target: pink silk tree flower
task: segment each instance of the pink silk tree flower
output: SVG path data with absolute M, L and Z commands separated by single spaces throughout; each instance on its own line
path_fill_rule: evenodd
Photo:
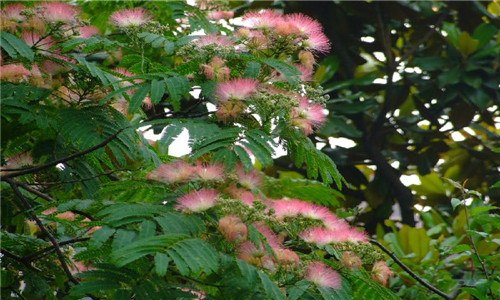
M 0 15 L 3 18 L 13 21 L 23 21 L 27 18 L 25 16 L 21 14 L 25 8 L 26 7 L 22 4 L 16 3 L 15 4 L 11 4 L 7 5 L 1 10 Z
M 198 163 L 194 170 L 194 172 L 197 178 L 203 181 L 220 181 L 224 179 L 225 178 L 224 171 L 224 166 L 220 164 L 206 164 Z
M 244 187 L 250 190 L 252 190 L 256 188 L 259 188 L 262 184 L 263 179 L 261 174 L 257 171 L 256 170 L 252 170 L 248 172 L 245 172 L 244 168 L 240 165 L 238 165 L 236 169 L 236 174 L 238 178 L 238 182 Z
M 229 47 L 234 46 L 234 43 L 229 37 L 221 35 L 216 35 L 212 34 L 210 35 L 205 35 L 194 41 L 194 44 L 199 47 L 202 47 L 210 45 L 214 45 L 224 47 Z
M 273 232 L 268 226 L 261 222 L 256 222 L 252 224 L 266 239 L 268 244 L 274 249 L 278 249 L 282 248 L 282 245 L 276 233 Z
M 259 83 L 257 80 L 248 78 L 239 78 L 235 79 L 221 83 L 219 83 L 216 89 L 216 96 L 218 100 L 222 102 L 230 100 L 244 100 L 254 94 L 257 90 Z
M 321 53 L 325 54 L 330 52 L 331 48 L 331 46 L 330 42 L 328 38 L 324 33 L 320 32 L 311 35 L 305 40 L 303 42 L 305 48 L 314 52 Z
M 49 50 L 52 46 L 56 45 L 54 40 L 51 36 L 45 37 L 43 37 L 39 34 L 35 32 L 29 31 L 23 31 L 21 34 L 21 39 L 24 41 L 31 47 L 35 46 L 37 49 L 44 50 Z
M 219 194 L 217 190 L 211 189 L 202 189 L 198 191 L 194 191 L 185 195 L 181 197 L 177 200 L 178 204 L 175 206 L 179 210 L 189 212 L 200 212 L 205 211 L 211 208 L 216 204 Z
M 21 64 L 9 64 L 7 65 L 0 65 L 0 79 L 6 81 L 18 83 L 22 81 L 27 79 L 27 77 L 32 73 Z
M 76 17 L 79 13 L 78 8 L 70 4 L 62 2 L 47 2 L 37 5 L 36 7 L 41 13 L 42 18 L 49 22 L 66 22 L 64 23 L 74 22 Z
M 283 249 L 279 248 L 281 249 L 274 249 L 277 260 L 279 263 L 285 266 L 291 266 L 295 267 L 299 265 L 300 261 L 300 259 L 298 255 L 294 251 L 287 249 Z
M 167 183 L 174 183 L 185 182 L 190 179 L 194 174 L 195 170 L 193 166 L 186 162 L 182 161 L 170 162 L 172 163 L 164 164 L 160 165 L 157 169 L 148 174 L 147 177 L 149 179 L 161 181 Z
M 282 23 L 286 20 L 283 15 L 277 12 L 270 10 L 265 10 L 260 12 L 251 12 L 247 13 L 243 16 L 243 20 L 247 26 L 247 27 L 263 29 L 272 29 L 281 23 Z
M 323 106 L 319 104 L 310 102 L 306 97 L 302 97 L 299 103 L 298 107 L 293 108 L 291 114 L 292 124 L 302 129 L 307 136 L 313 132 L 313 127 L 317 127 L 323 124 L 326 120 L 326 114 L 323 110 Z
M 233 215 L 229 215 L 224 217 L 219 220 L 218 225 L 219 230 L 224 236 L 228 241 L 235 242 L 242 242 L 247 239 L 248 231 L 247 226 L 243 223 L 239 217 Z
M 77 30 L 79 32 L 78 37 L 83 38 L 89 38 L 96 35 L 99 35 L 100 33 L 98 28 L 94 26 L 80 26 L 82 27 L 78 27 Z
M 351 270 L 356 269 L 358 269 L 362 267 L 362 261 L 360 257 L 356 254 L 353 252 L 349 251 L 345 251 L 342 255 L 340 261 L 343 266 Z
M 252 206 L 254 201 L 256 200 L 256 198 L 253 194 L 253 193 L 245 189 L 236 187 L 236 185 L 232 184 L 234 185 L 231 185 L 225 189 L 225 192 L 235 199 L 238 199 L 249 206 Z
M 142 8 L 135 8 L 131 9 L 125 9 L 114 12 L 111 16 L 112 23 L 118 27 L 126 28 L 127 27 L 135 27 L 143 25 L 149 22 L 152 18 L 148 11 Z
M 216 20 L 214 21 L 225 19 L 229 19 L 233 18 L 234 14 L 234 12 L 232 11 L 212 11 L 208 13 L 208 18 L 211 20 Z
M 315 284 L 320 287 L 323 287 L 335 289 L 339 289 L 342 284 L 342 280 L 340 274 L 325 264 L 316 260 L 315 262 L 311 262 L 308 266 L 306 270 L 305 279 Z
M 387 286 L 389 282 L 390 277 L 394 274 L 393 273 L 387 265 L 385 261 L 378 261 L 373 265 L 371 278 L 375 281 L 378 282 L 384 286 Z
M 290 14 L 285 16 L 287 22 L 291 23 L 292 24 L 304 35 L 308 37 L 314 34 L 318 33 L 322 33 L 323 31 L 322 25 L 319 22 L 308 16 L 300 13 L 293 13 L 295 14 Z

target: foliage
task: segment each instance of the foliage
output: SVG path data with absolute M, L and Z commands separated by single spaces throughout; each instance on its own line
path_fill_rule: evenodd
M 498 216 L 491 213 L 499 207 L 486 204 L 482 195 L 476 191 L 466 189 L 453 181 L 458 197 L 452 198 L 449 213 L 433 209 L 419 213 L 423 223 L 423 228 L 412 228 L 406 225 L 398 229 L 393 222 L 387 221 L 386 225 L 392 228 L 392 232 L 384 234 L 384 230 L 380 227 L 378 231 L 379 236 L 387 246 L 410 267 L 427 281 L 432 282 L 441 290 L 460 299 L 467 299 L 471 296 L 477 299 L 493 299 L 499 296 L 498 292 L 500 283 L 498 273 L 494 271 L 498 266 L 498 251 L 499 221 Z M 399 290 L 399 295 L 405 299 L 420 299 L 424 297 L 439 299 L 437 295 L 429 295 L 427 291 L 415 284 L 415 280 L 396 266 L 395 269 L 399 274 L 390 285 Z
M 329 209 L 339 209 L 344 198 L 340 190 L 344 182 L 334 162 L 307 137 L 325 121 L 323 89 L 311 79 L 314 56 L 329 50 L 329 43 L 317 22 L 303 15 L 286 16 L 269 11 L 245 15 L 252 22 L 235 30 L 223 26 L 214 13 L 230 14 L 219 7 L 205 7 L 208 12 L 181 2 L 83 2 L 78 5 L 61 2 L 6 4 L 2 11 L 1 95 L 2 137 L 1 189 L 2 193 L 2 297 L 37 299 L 79 299 L 83 297 L 121 299 L 245 298 L 252 299 L 351 299 L 363 294 L 366 299 L 392 299 L 398 297 L 384 286 L 391 270 L 376 268 L 385 265 L 382 254 L 368 242 L 367 235 Z M 287 148 L 297 167 L 305 167 L 308 179 L 272 178 L 262 172 L 273 165 L 275 148 Z M 168 155 L 172 141 L 187 131 L 191 152 L 181 159 Z M 147 140 L 143 132 L 160 134 L 157 142 Z M 94 16 L 94 28 L 84 17 Z M 202 29 L 206 35 L 192 35 Z M 348 256 L 355 264 L 344 261 Z

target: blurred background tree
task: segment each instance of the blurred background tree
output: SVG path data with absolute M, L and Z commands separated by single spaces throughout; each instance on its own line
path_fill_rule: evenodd
M 498 201 L 500 194 L 499 188 L 488 189 L 499 179 L 498 167 L 500 163 L 499 146 L 499 54 L 500 50 L 498 30 L 500 2 L 391 1 L 387 2 L 353 1 L 303 1 L 259 2 L 251 4 L 256 7 L 271 6 L 282 9 L 287 13 L 300 12 L 317 19 L 324 25 L 333 47 L 331 54 L 318 60 L 320 66 L 314 78 L 325 87 L 325 92 L 331 97 L 328 106 L 330 113 L 328 123 L 312 139 L 338 164 L 350 187 L 344 190 L 349 207 L 362 207 L 358 220 L 365 223 L 367 230 L 374 232 L 377 224 L 392 216 L 411 226 L 416 224 L 415 211 L 431 207 L 445 211 L 451 211 L 450 200 L 457 191 L 444 178 L 466 183 L 466 188 L 480 191 L 492 202 Z M 292 163 L 283 158 L 277 160 L 282 168 L 293 169 Z

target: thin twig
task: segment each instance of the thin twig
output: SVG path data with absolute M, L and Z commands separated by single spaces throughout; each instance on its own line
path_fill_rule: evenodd
M 12 259 L 22 264 L 30 269 L 41 272 L 41 270 L 31 265 L 30 262 L 23 257 L 18 256 L 5 249 L 0 249 L 0 253 L 4 256 L 8 258 Z
M 376 240 L 372 239 L 370 239 L 370 243 L 371 243 L 377 246 L 384 252 L 392 258 L 395 262 L 397 264 L 412 277 L 421 284 L 431 291 L 447 300 L 452 300 L 453 298 L 437 288 L 430 284 L 420 277 L 415 273 L 400 260 L 398 259 L 396 255 L 381 244 Z
M 79 282 L 73 276 L 66 263 L 64 254 L 62 252 L 58 242 L 55 238 L 47 229 L 43 224 L 41 220 L 32 212 L 32 208 L 29 202 L 21 192 L 16 182 L 9 178 L 3 178 L 2 180 L 6 181 L 12 188 L 15 194 L 19 200 L 26 211 L 28 211 L 32 218 L 43 233 L 45 234 L 52 244 L 60 262 L 61 266 L 66 274 L 69 280 L 77 285 Z
M 25 183 L 22 184 L 26 185 L 38 185 L 42 186 L 57 185 L 67 184 L 74 183 L 78 183 L 94 179 L 99 177 L 111 175 L 112 174 L 120 171 L 127 170 L 125 169 L 116 169 L 118 170 L 114 170 L 99 174 L 79 179 L 63 181 L 51 182 L 45 182 Z
M 78 157 L 83 156 L 105 146 L 113 140 L 122 132 L 129 128 L 127 127 L 121 129 L 112 135 L 107 138 L 102 142 L 94 146 L 82 151 L 80 151 L 66 157 L 61 158 L 45 164 L 28 168 L 17 172 L 15 172 L 2 176 L 2 180 L 4 180 L 15 177 L 31 173 L 35 173 L 57 165 L 71 160 Z
M 55 250 L 54 246 L 49 246 L 31 254 L 22 257 L 22 259 L 28 262 L 31 262 L 37 260 L 46 254 L 47 254 Z M 70 244 L 72 244 L 89 240 L 89 237 L 83 237 L 79 238 L 76 238 L 61 242 L 59 242 L 59 246 L 61 247 Z

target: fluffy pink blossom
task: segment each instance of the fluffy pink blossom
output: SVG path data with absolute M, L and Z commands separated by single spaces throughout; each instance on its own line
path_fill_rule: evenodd
M 306 271 L 305 279 L 312 282 L 318 286 L 336 289 L 340 288 L 342 284 L 341 276 L 334 270 L 325 264 L 319 261 L 315 261 L 310 263 L 307 268 Z
M 49 50 L 54 44 L 55 46 L 55 42 L 51 36 L 45 37 L 40 36 L 39 34 L 35 32 L 25 31 L 21 33 L 21 39 L 23 39 L 30 47 L 34 46 L 38 49 L 45 50 Z
M 25 8 L 24 4 L 16 3 L 15 4 L 11 4 L 7 5 L 2 9 L 0 14 L 2 18 L 4 18 L 8 20 L 17 21 L 21 21 L 25 20 L 25 16 L 21 14 Z
M 121 27 L 125 27 L 140 26 L 145 24 L 149 22 L 152 18 L 149 13 L 149 12 L 142 8 L 133 8 L 131 9 L 125 9 L 114 12 L 111 16 L 111 20 L 116 26 Z
M 78 9 L 74 6 L 70 4 L 62 2 L 48 2 L 40 4 L 35 7 L 40 11 L 42 18 L 49 22 L 71 22 L 75 21 L 75 19 L 78 13 Z
M 300 259 L 298 255 L 293 251 L 288 249 L 284 249 L 280 248 L 281 249 L 274 249 L 277 261 L 281 264 L 287 266 L 298 266 L 300 262 Z
M 207 79 L 220 81 L 224 81 L 229 80 L 230 76 L 230 69 L 225 65 L 225 61 L 219 57 L 215 56 L 208 64 L 202 64 L 201 67 L 202 70 Z
M 281 23 L 282 23 L 286 20 L 283 15 L 277 12 L 270 10 L 264 10 L 259 12 L 251 12 L 247 13 L 243 16 L 243 20 L 247 26 L 247 27 L 263 29 L 272 29 Z
M 203 181 L 219 181 L 223 180 L 225 176 L 224 173 L 224 166 L 220 164 L 204 164 L 198 163 L 198 164 L 195 169 L 195 175 L 200 179 Z
M 291 14 L 284 16 L 286 17 L 286 21 L 292 24 L 299 29 L 299 31 L 303 34 L 307 36 L 310 36 L 314 34 L 323 32 L 323 29 L 320 23 L 312 18 L 306 15 L 299 13 L 294 13 L 296 14 Z
M 78 27 L 77 29 L 79 33 L 78 37 L 85 38 L 89 38 L 96 35 L 99 35 L 99 30 L 97 27 L 93 26 L 80 26 L 82 27 Z
M 169 183 L 175 183 L 184 182 L 188 180 L 193 176 L 195 171 L 194 167 L 186 162 L 182 161 L 176 161 L 166 164 L 161 164 L 158 168 L 147 175 L 147 178 L 164 182 Z
M 194 191 L 183 196 L 179 198 L 177 202 L 176 208 L 183 211 L 194 212 L 201 212 L 211 208 L 215 205 L 219 195 L 218 191 L 213 189 L 202 189 L 198 191 Z
M 258 171 L 254 170 L 248 171 L 250 172 L 245 172 L 244 168 L 240 165 L 236 167 L 236 174 L 238 178 L 239 183 L 244 187 L 249 189 L 252 190 L 261 186 L 262 182 L 262 176 Z
M 309 51 L 301 50 L 298 55 L 301 64 L 312 71 L 316 62 L 316 60 L 313 54 Z
M 238 258 L 239 258 L 253 265 L 272 271 L 276 271 L 276 266 L 274 261 L 272 257 L 270 256 L 262 245 L 258 248 L 250 241 L 245 241 L 239 246 L 237 251 L 238 253 Z
M 218 223 L 218 227 L 221 232 L 227 240 L 234 242 L 241 242 L 247 240 L 248 231 L 247 226 L 242 222 L 240 218 L 236 216 L 231 215 L 221 218 Z
M 361 268 L 362 264 L 362 260 L 361 259 L 358 255 L 353 252 L 349 251 L 345 251 L 342 255 L 340 261 L 343 266 L 349 269 L 357 269 Z
M 385 261 L 378 261 L 373 265 L 372 272 L 372 276 L 371 276 L 374 281 L 378 282 L 384 286 L 387 286 L 390 278 L 393 274 L 393 273 L 387 265 Z
M 295 64 L 295 66 L 299 71 L 301 73 L 300 78 L 301 81 L 312 81 L 313 73 L 313 69 L 301 64 Z
M 217 104 L 216 118 L 225 123 L 236 120 L 242 113 L 246 108 L 246 104 L 240 101 L 224 101 Z
M 315 227 L 306 230 L 299 235 L 304 241 L 320 246 L 332 243 L 347 242 L 366 242 L 368 238 L 365 233 L 353 228 L 346 228 L 337 230 L 333 230 L 326 228 L 319 227 Z
M 9 64 L 7 65 L 0 65 L 0 80 L 3 80 L 17 83 L 23 80 L 27 79 L 27 77 L 32 73 L 21 64 Z
M 282 245 L 277 235 L 268 226 L 261 222 L 257 222 L 253 223 L 253 225 L 266 239 L 268 244 L 273 248 L 277 249 L 282 248 Z
M 223 47 L 227 47 L 234 46 L 234 43 L 229 37 L 221 35 L 217 35 L 211 34 L 212 35 L 207 35 L 203 36 L 193 42 L 199 47 L 202 47 L 210 45 L 214 45 Z
M 330 52 L 331 46 L 330 42 L 328 38 L 324 33 L 320 32 L 311 35 L 303 42 L 305 49 L 312 50 L 310 51 L 321 53 L 326 53 Z
M 249 191 L 242 188 L 239 188 L 234 185 L 230 185 L 229 187 L 225 189 L 225 192 L 232 196 L 233 198 L 241 200 L 241 201 L 249 206 L 252 206 L 254 201 L 256 200 L 256 198 L 253 193 Z
M 307 136 L 313 132 L 313 127 L 317 127 L 323 124 L 326 120 L 326 114 L 323 110 L 323 106 L 319 104 L 315 103 L 311 103 L 306 97 L 302 97 L 299 103 L 298 107 L 293 108 L 291 114 L 292 124 L 302 129 Z
M 211 21 L 212 20 L 230 19 L 234 16 L 234 12 L 232 11 L 212 11 L 208 13 L 208 17 Z

